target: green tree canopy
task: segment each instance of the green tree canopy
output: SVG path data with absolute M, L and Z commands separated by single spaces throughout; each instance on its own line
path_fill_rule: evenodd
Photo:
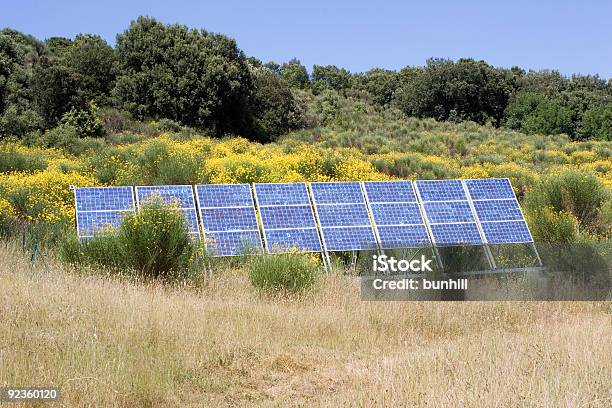
M 308 85 L 309 81 L 309 76 L 306 67 L 300 63 L 300 61 L 296 59 L 292 59 L 280 67 L 280 71 L 281 75 L 290 86 L 295 88 L 304 89 Z
M 590 138 L 592 137 L 601 140 L 612 141 L 612 102 L 606 106 L 594 108 L 586 111 L 582 117 L 577 133 L 580 138 Z
M 572 112 L 558 100 L 541 94 L 530 92 L 520 92 L 512 98 L 507 109 L 505 123 L 509 128 L 516 129 L 529 134 L 539 133 L 544 134 L 554 134 L 565 133 L 570 134 L 572 131 Z
M 506 71 L 495 69 L 483 61 L 477 61 L 470 59 L 461 59 L 457 62 L 443 59 L 429 59 L 424 69 L 410 72 L 410 75 L 404 75 L 402 85 L 397 92 L 397 106 L 408 115 L 420 117 L 431 117 L 441 120 L 470 120 L 480 123 L 484 123 L 492 119 L 497 125 L 501 120 L 513 88 L 510 74 Z
M 151 117 L 168 118 L 186 125 L 208 130 L 218 135 L 229 133 L 240 133 L 245 131 L 247 102 L 252 90 L 252 82 L 245 56 L 237 47 L 235 41 L 225 36 L 187 28 L 181 24 L 165 25 L 151 18 L 140 17 L 122 34 L 117 36 L 117 53 L 120 70 L 115 89 L 116 95 L 124 107 L 138 118 Z
M 302 122 L 302 111 L 294 97 L 286 81 L 266 68 L 262 67 L 253 71 L 255 87 L 255 91 L 252 97 L 251 106 L 253 116 L 255 133 L 260 141 L 268 141 L 276 139 L 277 137 L 301 126 Z
M 114 85 L 115 76 L 114 72 L 115 56 L 114 50 L 100 37 L 96 35 L 78 35 L 65 52 L 65 64 L 74 74 L 78 89 L 79 96 L 84 100 L 89 101 L 94 101 L 102 104 L 106 103 Z

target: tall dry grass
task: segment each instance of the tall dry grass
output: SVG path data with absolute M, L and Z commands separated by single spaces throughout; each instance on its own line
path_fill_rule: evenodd
M 55 386 L 62 388 L 64 406 L 111 406 L 123 407 L 156 406 L 464 406 L 475 407 L 488 406 L 609 407 L 612 403 L 612 328 L 610 303 L 516 303 L 361 302 L 355 280 L 335 275 L 325 277 L 314 292 L 297 298 L 268 298 L 250 287 L 245 271 L 220 271 L 197 287 L 172 287 L 121 280 L 96 274 L 70 272 L 50 259 L 31 270 L 29 260 L 12 245 L 0 248 L 0 387 L 12 385 Z

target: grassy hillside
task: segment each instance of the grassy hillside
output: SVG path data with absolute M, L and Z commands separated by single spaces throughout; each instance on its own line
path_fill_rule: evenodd
M 171 287 L 112 278 L 99 271 L 77 274 L 52 261 L 30 270 L 30 261 L 12 244 L 0 246 L 0 367 L 0 384 L 31 384 L 60 386 L 66 406 L 329 406 L 416 405 L 439 406 L 573 406 L 608 407 L 612 398 L 610 391 L 612 332 L 610 303 L 523 303 L 513 302 L 481 303 L 361 302 L 357 283 L 347 276 L 327 275 L 313 292 L 294 298 L 272 298 L 259 294 L 249 285 L 243 269 L 224 269 L 198 287 Z
M 564 224 L 570 229 L 580 230 L 583 236 L 600 240 L 609 236 L 612 217 L 612 203 L 609 192 L 612 181 L 612 142 L 600 141 L 571 142 L 565 135 L 551 136 L 528 135 L 465 122 L 460 124 L 440 123 L 433 120 L 409 118 L 394 110 L 377 108 L 365 99 L 341 96 L 336 92 L 327 91 L 315 96 L 309 92 L 298 93 L 311 128 L 286 135 L 276 142 L 262 145 L 242 138 L 216 139 L 199 135 L 186 128 L 176 128 L 172 132 L 158 122 L 143 123 L 138 129 L 124 129 L 100 138 L 81 137 L 61 127 L 51 130 L 30 143 L 7 141 L 0 143 L 0 214 L 5 218 L 17 219 L 22 224 L 31 222 L 70 228 L 73 218 L 73 196 L 67 186 L 223 183 L 366 180 L 397 178 L 412 179 L 490 177 L 510 177 L 520 199 L 540 184 L 550 184 L 568 172 L 578 172 L 570 177 L 567 186 L 552 186 L 561 197 L 543 205 L 552 207 L 541 230 L 551 229 L 550 225 Z M 588 211 L 595 214 L 585 221 L 580 206 L 572 197 L 593 199 Z M 582 187 L 573 182 L 575 178 L 597 184 L 597 195 L 591 198 L 593 187 Z M 545 234 L 535 238 L 542 240 L 549 239 Z M 539 203 L 531 207 L 538 209 L 543 206 Z M 575 191 L 563 192 L 564 187 Z M 532 214 L 531 218 L 543 218 Z

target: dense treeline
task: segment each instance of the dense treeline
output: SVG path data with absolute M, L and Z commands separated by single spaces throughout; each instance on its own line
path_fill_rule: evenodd
M 311 73 L 296 59 L 280 64 L 272 62 L 264 63 L 243 53 L 232 38 L 180 25 L 165 25 L 151 18 L 140 17 L 118 36 L 115 49 L 97 35 L 79 35 L 74 39 L 50 38 L 42 42 L 33 37 L 8 28 L 0 31 L 0 135 L 17 137 L 47 145 L 60 144 L 62 137 L 99 136 L 106 130 L 121 131 L 134 122 L 153 119 L 170 128 L 190 127 L 218 136 L 238 134 L 260 141 L 269 141 L 292 130 L 309 126 L 298 89 L 317 95 L 328 90 L 365 99 L 382 110 L 391 107 L 409 116 L 434 118 L 441 121 L 471 121 L 516 129 L 526 133 L 558 134 L 565 133 L 575 139 L 612 139 L 612 83 L 596 76 L 578 76 L 566 77 L 555 71 L 528 72 L 516 67 L 509 69 L 495 68 L 483 61 L 430 59 L 424 67 L 407 67 L 399 71 L 376 69 L 355 75 L 340 67 L 314 65 Z

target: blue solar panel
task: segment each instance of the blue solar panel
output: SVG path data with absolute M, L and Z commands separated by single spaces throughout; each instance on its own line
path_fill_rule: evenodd
M 195 188 L 202 226 L 205 235 L 207 249 L 215 256 L 233 256 L 243 254 L 247 252 L 263 252 L 263 246 L 251 191 L 249 184 L 222 184 L 214 185 L 196 185 Z
M 200 212 L 203 226 L 205 232 L 216 231 L 247 231 L 251 230 L 258 231 L 258 226 L 255 211 L 253 207 L 236 207 L 220 208 L 202 208 Z
M 465 180 L 466 185 L 473 200 L 490 199 L 514 199 L 515 195 L 508 179 L 474 179 L 470 180 Z
M 254 184 L 259 206 L 280 205 L 293 205 L 306 204 L 310 205 L 310 201 L 306 185 L 305 183 L 281 183 L 259 184 Z
M 360 203 L 364 202 L 363 196 L 359 182 L 316 182 L 311 184 L 314 201 L 318 204 L 327 204 Z
M 283 206 L 261 207 L 260 211 L 263 225 L 265 229 L 299 228 L 316 228 L 312 210 L 310 205 L 301 205 L 297 206 Z
M 77 212 L 77 216 L 78 236 L 82 238 L 91 237 L 97 234 L 105 232 L 110 232 L 110 230 L 119 227 L 124 217 L 133 213 L 132 211 L 97 211 L 93 212 Z
M 328 251 L 346 251 L 369 250 L 373 250 L 377 249 L 377 243 L 373 231 L 371 227 L 343 227 L 341 228 L 322 228 L 322 232 L 325 240 L 326 247 Z
M 311 206 L 307 187 L 305 183 L 274 183 L 272 184 L 255 184 L 254 188 L 265 238 L 267 251 L 271 253 L 283 252 L 294 248 L 299 250 L 317 252 L 321 251 L 321 243 L 317 230 L 313 211 Z
M 134 204 L 132 187 L 124 186 L 119 187 L 100 187 L 76 188 L 75 193 L 76 203 L 75 207 L 77 211 L 93 211 L 134 210 Z
M 221 231 L 217 232 L 210 232 L 206 233 L 206 246 L 213 256 L 228 256 L 243 255 L 255 253 L 261 253 L 263 250 L 259 231 Z
M 376 238 L 370 220 L 366 203 L 359 182 L 340 182 L 336 183 L 324 182 L 311 183 L 313 199 L 317 212 L 326 249 L 330 251 L 341 251 L 368 250 L 377 248 Z
M 378 226 L 378 231 L 382 248 L 386 249 L 427 246 L 431 243 L 425 226 L 423 225 L 394 225 L 392 226 Z
M 253 207 L 253 201 L 249 184 L 209 184 L 207 185 L 196 185 L 195 187 L 200 206 L 204 208 L 227 207 Z
M 525 221 L 513 221 L 511 222 L 481 222 L 482 228 L 488 243 L 492 244 L 515 243 L 525 243 L 533 241 Z
M 435 244 L 440 246 L 449 245 L 449 246 L 456 245 L 462 245 L 466 244 L 471 245 L 475 245 L 482 244 L 482 240 L 479 233 L 476 223 L 465 223 L 461 224 L 431 224 L 430 226 Z
M 176 206 L 181 212 L 186 221 L 188 232 L 199 237 L 200 233 L 198 225 L 198 220 L 192 186 L 188 185 L 167 185 L 165 186 L 136 186 L 136 193 L 139 209 L 142 209 L 144 205 L 149 202 L 160 202 L 167 205 Z
M 488 221 L 504 221 L 523 220 L 523 216 L 518 204 L 515 199 L 509 200 L 496 200 L 474 201 L 474 206 L 479 219 L 481 222 Z
M 453 201 L 449 202 L 426 202 L 423 204 L 424 210 L 431 224 L 442 223 L 451 223 L 470 222 L 474 222 L 474 218 L 468 201 Z
M 461 180 L 417 180 L 416 184 L 423 202 L 432 201 L 442 201 L 463 200 L 467 200 L 467 198 Z
M 321 252 L 321 245 L 318 233 L 315 228 L 305 228 L 301 229 L 276 229 L 266 230 L 266 239 L 268 251 L 271 253 L 277 253 L 284 252 L 291 249 L 296 248 L 303 251 L 317 252 Z
M 399 225 L 424 224 L 419 207 L 417 203 L 396 203 L 380 204 L 370 204 L 375 223 L 379 226 L 386 225 Z
M 170 185 L 168 186 L 137 186 L 136 189 L 137 197 L 139 205 L 151 201 L 160 201 L 169 205 L 175 205 L 179 208 L 195 208 L 192 186 L 188 185 Z
M 319 221 L 322 227 L 331 226 L 366 226 L 370 225 L 370 221 L 366 206 L 365 204 L 340 204 L 338 205 L 321 205 L 317 206 Z
M 75 188 L 75 202 L 77 234 L 80 238 L 88 238 L 111 229 L 119 227 L 122 221 L 125 216 L 133 213 L 135 208 L 132 187 L 125 186 L 119 187 L 93 187 Z
M 370 203 L 390 203 L 411 202 L 416 203 L 417 201 L 411 182 L 407 181 L 382 181 L 378 182 L 364 182 L 364 186 Z

